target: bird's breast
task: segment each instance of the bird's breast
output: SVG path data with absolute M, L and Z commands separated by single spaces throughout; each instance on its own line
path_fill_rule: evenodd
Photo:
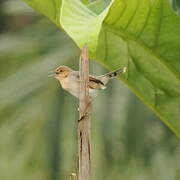
M 65 78 L 61 80 L 60 81 L 62 88 L 64 89 L 74 96 L 78 98 L 79 97 L 79 93 L 80 87 L 79 79 L 70 76 L 70 77 Z M 90 96 L 93 97 L 97 95 L 97 90 L 95 89 L 89 89 Z
M 62 87 L 74 96 L 77 97 L 79 96 L 79 81 L 78 80 L 71 77 L 66 77 L 68 78 L 63 78 L 65 79 L 61 80 L 60 84 L 61 82 Z

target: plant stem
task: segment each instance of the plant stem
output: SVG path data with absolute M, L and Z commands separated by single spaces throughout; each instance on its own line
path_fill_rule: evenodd
M 91 123 L 90 119 L 91 103 L 89 93 L 88 83 L 89 81 L 89 65 L 88 50 L 87 46 L 84 46 L 81 51 L 80 61 L 79 65 L 80 85 L 79 106 L 79 118 L 80 118 L 78 122 L 78 180 L 90 180 L 91 159 L 91 144 L 90 140 L 91 138 Z

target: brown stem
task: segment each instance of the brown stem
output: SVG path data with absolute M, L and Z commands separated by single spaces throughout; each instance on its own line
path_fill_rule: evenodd
M 79 112 L 78 131 L 78 180 L 90 180 L 91 157 L 91 141 L 90 143 L 91 135 L 91 123 L 90 118 L 91 104 L 89 94 L 88 84 L 89 80 L 89 65 L 88 50 L 87 46 L 84 46 L 81 51 L 80 62 L 79 66 L 80 84 L 79 106 Z

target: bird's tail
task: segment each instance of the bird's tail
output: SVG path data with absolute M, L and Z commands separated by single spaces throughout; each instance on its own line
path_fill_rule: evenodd
M 110 79 L 114 78 L 119 75 L 126 72 L 127 71 L 127 67 L 123 67 L 125 68 L 121 68 L 114 71 L 108 73 L 104 75 L 98 77 L 98 79 L 100 79 L 105 85 Z

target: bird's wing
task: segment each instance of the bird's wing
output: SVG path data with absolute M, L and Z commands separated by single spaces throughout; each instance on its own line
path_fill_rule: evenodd
M 89 88 L 94 89 L 104 89 L 105 88 L 104 83 L 95 77 L 91 75 L 89 77 Z
M 94 76 L 90 75 L 89 76 L 89 84 L 88 85 L 90 89 L 105 89 L 105 86 L 103 82 Z M 73 73 L 74 77 L 75 75 L 78 80 L 79 82 L 79 72 L 78 71 L 74 71 Z

